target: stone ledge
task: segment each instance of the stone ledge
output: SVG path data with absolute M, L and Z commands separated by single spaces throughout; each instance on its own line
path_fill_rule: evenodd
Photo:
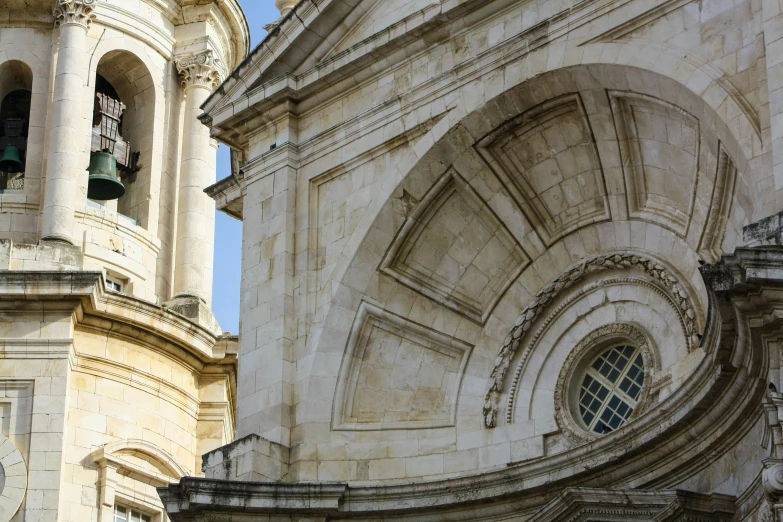
M 0 270 L 51 271 L 72 271 L 79 270 L 83 267 L 84 255 L 79 247 L 62 242 L 50 241 L 41 241 L 36 244 L 14 244 L 10 239 L 0 239 Z
M 210 197 L 215 200 L 217 209 L 238 220 L 243 221 L 243 205 L 242 182 L 244 178 L 244 172 L 239 169 L 237 173 L 227 177 L 204 189 L 204 192 Z M 232 153 L 232 164 L 234 157 Z
M 182 315 L 140 299 L 125 294 L 107 291 L 103 281 L 103 273 L 96 271 L 12 271 L 0 271 L 0 302 L 4 302 L 3 306 L 17 306 L 23 302 L 32 303 L 41 301 L 70 303 L 78 308 L 78 322 L 90 323 L 97 328 L 110 328 L 111 324 L 104 321 L 114 321 L 134 327 L 144 332 L 149 343 L 158 341 L 162 348 L 169 343 L 182 349 L 204 363 L 222 362 L 228 355 L 235 363 L 236 345 L 230 337 L 221 343 L 220 329 L 213 330 Z
M 783 247 L 775 245 L 769 245 L 749 248 L 738 248 L 732 255 L 726 255 L 717 263 L 704 265 L 700 268 L 706 284 L 715 291 L 725 291 L 743 286 L 763 284 L 778 285 L 783 283 Z
M 248 482 L 268 481 L 273 482 L 281 480 L 288 472 L 289 449 L 281 445 L 254 434 L 252 434 L 205 454 L 202 460 L 202 468 L 207 479 L 215 479 Z
M 227 511 L 255 513 L 273 513 L 279 515 L 287 513 L 300 513 L 315 517 L 311 520 L 325 520 L 316 517 L 338 513 L 349 486 L 343 483 L 323 484 L 275 484 L 254 482 L 242 483 L 187 477 L 179 483 L 156 489 L 172 521 L 185 520 L 194 520 L 190 518 L 184 519 L 177 514 L 197 510 L 203 512 L 207 507 L 210 511 L 231 506 Z
M 779 212 L 747 225 L 743 229 L 743 240 L 748 247 L 768 245 L 783 245 L 783 212 Z
M 220 335 L 222 332 L 217 320 L 211 310 L 204 301 L 197 297 L 193 296 L 179 296 L 165 303 L 165 308 L 184 317 L 210 331 Z

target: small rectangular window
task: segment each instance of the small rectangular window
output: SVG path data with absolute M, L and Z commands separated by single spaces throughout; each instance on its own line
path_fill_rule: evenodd
M 151 517 L 136 510 L 119 505 L 115 505 L 114 522 L 151 522 Z
M 123 283 L 119 280 L 115 278 L 110 277 L 105 278 L 106 289 L 117 292 L 123 292 Z

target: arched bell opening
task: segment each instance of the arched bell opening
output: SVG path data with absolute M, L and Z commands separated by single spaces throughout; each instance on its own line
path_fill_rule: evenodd
M 153 131 L 154 109 L 154 92 L 149 71 L 139 58 L 127 51 L 112 51 L 103 56 L 97 67 L 95 79 L 95 92 L 91 143 L 90 180 L 88 186 L 88 198 L 101 201 L 109 207 L 116 205 L 117 212 L 139 222 L 143 220 L 145 214 L 143 207 L 147 198 L 141 194 L 150 177 L 150 153 Z M 117 203 L 104 203 L 115 199 Z
M 0 190 L 24 190 L 25 163 L 27 158 L 27 147 L 32 95 L 32 71 L 25 63 L 17 61 L 10 61 L 0 65 Z

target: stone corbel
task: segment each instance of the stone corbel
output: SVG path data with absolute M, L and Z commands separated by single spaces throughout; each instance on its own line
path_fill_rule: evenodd
M 67 25 L 78 25 L 87 30 L 90 24 L 96 18 L 94 11 L 98 0 L 58 0 L 53 10 L 53 14 L 55 19 L 55 28 Z
M 774 522 L 783 520 L 783 459 L 766 459 L 763 463 L 764 467 L 762 474 L 762 484 L 767 496 L 761 504 L 759 508 L 759 519 L 763 522 Z
M 764 465 L 764 469 L 762 473 L 762 480 L 763 486 L 767 493 L 776 499 L 783 495 L 783 460 L 779 459 L 766 459 L 763 463 Z
M 216 57 L 214 51 L 209 50 L 200 52 L 181 55 L 176 57 L 176 66 L 181 79 L 182 84 L 186 89 L 190 87 L 198 86 L 213 90 L 219 86 L 225 76 L 225 68 L 220 59 Z

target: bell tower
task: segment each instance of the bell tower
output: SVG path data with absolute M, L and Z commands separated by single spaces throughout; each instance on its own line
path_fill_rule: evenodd
M 203 102 L 249 52 L 249 28 L 237 0 L 165 0 L 129 2 L 113 0 L 37 0 L 3 3 L 0 24 L 0 332 L 4 371 L 0 372 L 0 455 L 1 520 L 46 520 L 57 522 L 167 521 L 154 489 L 187 475 L 201 475 L 201 454 L 234 440 L 237 338 L 221 330 L 210 310 L 213 265 L 214 203 L 202 191 L 215 182 L 217 143 L 199 119 Z
M 199 309 L 197 316 L 210 322 L 214 218 L 214 205 L 202 190 L 215 182 L 217 142 L 211 139 L 207 128 L 199 120 L 201 105 L 248 51 L 248 29 L 236 0 L 194 6 L 175 0 L 159 15 L 165 20 L 158 29 L 131 19 L 142 14 L 120 12 L 111 2 L 100 0 L 57 0 L 50 11 L 42 10 L 35 23 L 43 27 L 42 17 L 50 16 L 51 43 L 45 52 L 39 35 L 33 39 L 43 48 L 34 54 L 48 59 L 26 59 L 22 46 L 6 55 L 20 57 L 0 63 L 0 214 L 13 214 L 5 232 L 14 245 L 39 245 L 45 249 L 65 249 L 81 255 L 78 267 L 101 271 L 131 296 L 185 310 Z M 20 23 L 28 15 L 19 12 Z

